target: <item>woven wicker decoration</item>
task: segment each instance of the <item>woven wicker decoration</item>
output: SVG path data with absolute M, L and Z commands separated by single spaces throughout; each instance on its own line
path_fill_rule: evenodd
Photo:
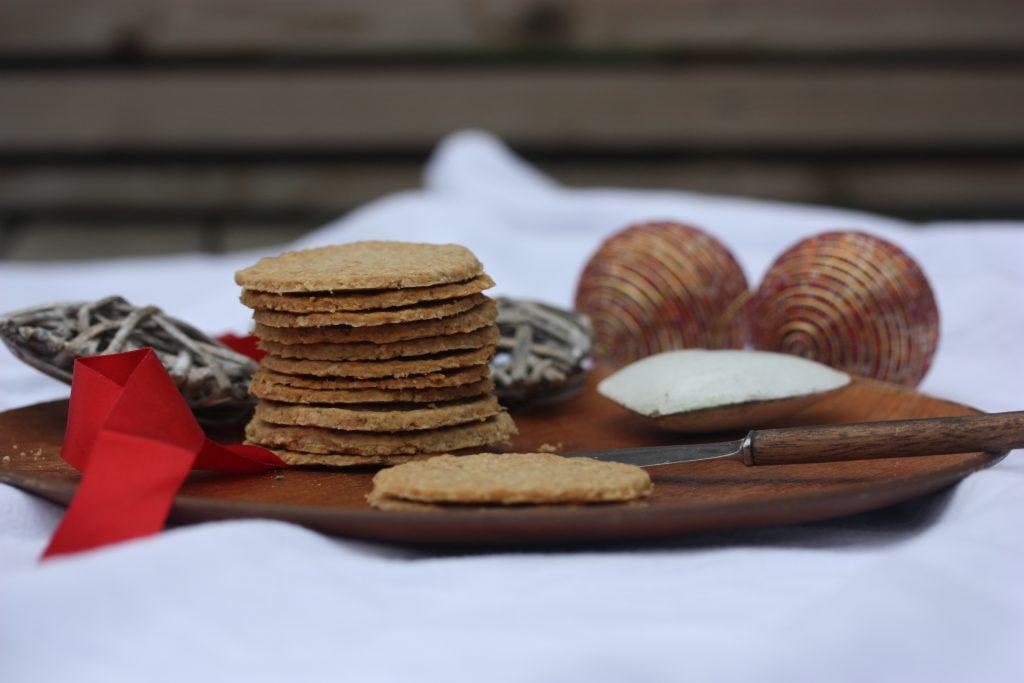
M 0 336 L 15 356 L 51 377 L 70 383 L 75 357 L 110 354 L 147 347 L 152 347 L 192 409 L 207 421 L 233 420 L 252 406 L 247 391 L 249 380 L 258 365 L 249 358 L 233 351 L 188 324 L 167 315 L 154 306 L 136 307 L 116 295 L 93 302 L 58 303 L 19 311 L 0 317 Z
M 937 305 L 927 279 L 916 263 L 898 247 L 877 237 L 857 232 L 829 232 L 801 241 L 782 254 L 769 269 L 750 304 L 752 340 L 757 349 L 797 354 L 857 375 L 913 386 L 918 385 L 930 366 L 938 342 L 939 320 Z
M 595 359 L 616 367 L 662 351 L 685 348 L 742 348 L 746 337 L 744 306 L 749 295 L 747 281 L 739 265 L 728 249 L 712 236 L 696 228 L 669 222 L 655 222 L 630 226 L 607 239 L 586 265 L 578 283 L 575 308 L 590 317 L 594 328 Z
M 586 316 L 538 302 L 503 298 L 498 298 L 498 324 L 501 335 L 497 353 L 491 364 L 496 395 L 504 405 L 516 405 L 548 402 L 570 397 L 581 389 L 587 370 L 586 363 L 591 347 L 591 330 Z

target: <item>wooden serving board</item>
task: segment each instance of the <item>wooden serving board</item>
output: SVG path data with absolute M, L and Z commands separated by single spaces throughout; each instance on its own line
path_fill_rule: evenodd
M 373 510 L 364 502 L 374 472 L 293 469 L 249 476 L 194 472 L 177 497 L 170 516 L 173 522 L 188 523 L 217 519 L 260 517 L 289 521 L 335 535 L 399 543 L 477 545 L 595 543 L 672 537 L 692 533 L 814 521 L 884 507 L 947 487 L 973 472 L 998 462 L 1006 453 L 969 453 L 941 456 L 750 468 L 732 461 L 710 461 L 651 468 L 656 490 L 646 503 L 630 506 L 554 507 L 417 512 Z M 693 442 L 699 439 L 657 432 L 596 393 L 594 377 L 579 396 L 563 403 L 514 414 L 521 433 L 510 450 L 533 451 L 543 444 L 559 445 L 562 452 Z M 75 491 L 79 475 L 58 457 L 68 402 L 56 401 L 0 413 L 0 480 L 64 505 Z M 860 379 L 847 388 L 777 425 L 798 425 L 962 415 L 978 411 L 902 387 Z M 239 433 L 210 435 L 223 441 L 238 440 Z

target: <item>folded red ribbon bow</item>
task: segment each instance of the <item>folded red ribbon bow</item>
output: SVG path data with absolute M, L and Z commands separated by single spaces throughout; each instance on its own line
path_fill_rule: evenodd
M 62 458 L 84 474 L 74 496 L 43 557 L 75 552 L 157 533 L 163 528 L 175 496 L 192 468 L 235 473 L 253 473 L 287 465 L 270 451 L 256 446 L 224 446 L 207 439 L 169 374 L 150 348 L 131 352 L 82 358 L 75 361 L 66 433 L 61 452 Z

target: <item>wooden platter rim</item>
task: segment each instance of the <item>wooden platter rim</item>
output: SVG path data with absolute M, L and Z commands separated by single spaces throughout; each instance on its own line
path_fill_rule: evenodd
M 388 524 L 403 523 L 422 529 L 443 530 L 452 526 L 484 521 L 491 532 L 523 523 L 565 525 L 573 514 L 572 522 L 585 522 L 597 525 L 626 524 L 632 521 L 670 523 L 680 519 L 680 511 L 670 508 L 635 506 L 613 507 L 597 505 L 555 509 L 549 507 L 510 509 L 447 509 L 442 512 L 390 511 L 267 503 L 241 503 L 183 495 L 175 503 L 171 518 L 183 521 L 210 520 L 210 512 L 217 509 L 228 512 L 244 506 L 245 515 L 225 515 L 222 519 L 267 518 L 288 521 L 304 519 L 306 527 L 317 528 L 316 517 L 343 517 L 355 524 L 373 524 L 386 518 Z M 992 466 L 1007 455 L 1006 451 L 999 453 L 954 454 L 975 456 L 943 472 L 941 477 L 933 473 L 860 485 L 861 491 L 851 489 L 839 495 L 822 491 L 786 498 L 786 515 L 765 515 L 762 524 L 738 523 L 730 517 L 748 516 L 752 508 L 774 508 L 774 502 L 750 503 L 743 506 L 720 502 L 697 503 L 685 509 L 686 522 L 677 527 L 676 535 L 685 532 L 697 518 L 702 520 L 701 528 L 707 528 L 708 519 L 717 519 L 716 530 L 769 526 L 801 521 L 808 510 L 827 502 L 833 506 L 840 497 L 848 504 L 835 514 L 815 515 L 818 522 L 876 509 L 938 491 L 977 471 Z M 867 491 L 873 495 L 864 498 L 862 506 L 856 506 L 856 500 Z M 408 543 L 416 541 L 400 534 L 393 540 Z M 381 529 L 364 538 L 381 539 Z M 667 529 L 655 536 L 672 536 L 672 529 Z M 639 537 L 647 534 L 630 531 L 628 537 Z M 573 540 L 560 537 L 551 540 L 565 543 Z M 609 538 L 606 526 L 598 536 Z M 504 539 L 494 538 L 490 542 L 504 544 Z M 352 529 L 345 536 L 360 537 Z M 574 540 L 592 540 L 588 534 Z M 523 543 L 518 538 L 509 543 Z M 880 506 L 879 500 L 888 501 Z
M 849 485 L 839 493 L 822 490 L 786 496 L 784 507 L 771 499 L 738 504 L 734 501 L 706 501 L 689 504 L 684 513 L 674 507 L 603 507 L 447 510 L 443 512 L 387 511 L 359 508 L 232 500 L 189 495 L 177 496 L 171 511 L 171 521 L 187 522 L 217 519 L 268 518 L 293 522 L 319 530 L 349 537 L 406 543 L 501 544 L 572 543 L 676 536 L 695 531 L 713 531 L 828 519 L 882 507 L 945 488 L 972 473 L 997 463 L 1009 452 L 956 454 L 962 457 L 939 471 L 914 472 L 900 477 L 871 480 Z M 67 504 L 73 495 L 78 482 L 0 468 L 0 480 L 59 504 Z M 982 412 L 958 402 L 922 395 L 961 414 Z M 8 412 L 50 409 L 67 401 L 55 401 L 14 409 Z M 507 539 L 493 534 L 533 527 L 529 542 L 514 533 Z M 763 518 L 751 521 L 751 511 L 764 510 Z M 430 536 L 427 540 L 417 538 L 419 531 Z

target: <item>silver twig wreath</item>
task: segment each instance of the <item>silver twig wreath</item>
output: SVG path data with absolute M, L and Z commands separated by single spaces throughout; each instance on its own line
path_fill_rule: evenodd
M 497 395 L 502 402 L 508 404 L 541 403 L 569 397 L 581 389 L 587 371 L 592 341 L 592 332 L 588 318 L 584 315 L 539 302 L 506 298 L 497 298 L 500 336 L 497 353 L 491 364 Z
M 191 408 L 199 415 L 215 420 L 228 419 L 249 409 L 252 400 L 247 393 L 250 377 L 258 365 L 251 359 L 230 349 L 188 324 L 165 314 L 155 306 L 135 307 L 118 295 L 95 301 L 58 303 L 35 307 L 0 316 L 0 337 L 16 357 L 46 374 L 67 383 L 71 382 L 74 361 L 77 357 L 108 354 L 151 347 L 168 371 Z

